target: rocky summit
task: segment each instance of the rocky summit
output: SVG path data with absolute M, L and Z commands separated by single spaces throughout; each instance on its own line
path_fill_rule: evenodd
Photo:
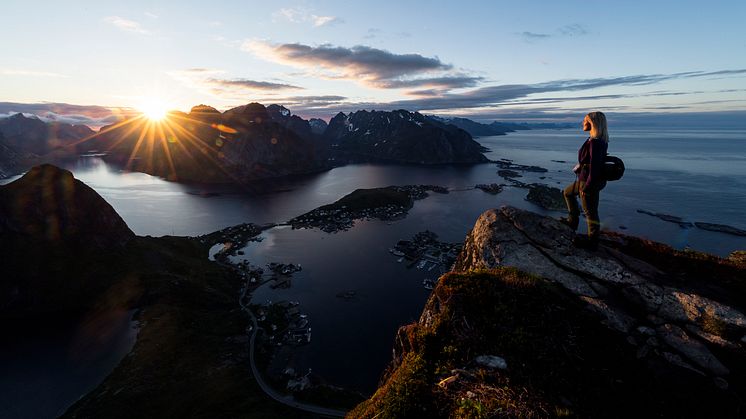
M 453 271 L 440 278 L 418 322 L 399 329 L 394 345 L 394 358 L 376 393 L 350 413 L 349 417 L 526 417 L 543 416 L 618 417 L 740 417 L 746 408 L 746 267 L 738 254 L 726 259 L 690 251 L 677 251 L 665 245 L 606 231 L 596 252 L 575 248 L 570 244 L 575 233 L 557 220 L 508 206 L 483 213 L 468 236 Z

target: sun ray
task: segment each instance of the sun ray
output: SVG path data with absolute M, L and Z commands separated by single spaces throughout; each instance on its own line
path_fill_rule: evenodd
M 70 146 L 75 146 L 84 142 L 89 141 L 99 136 L 107 133 L 115 129 L 119 128 L 143 118 L 143 116 L 141 115 L 136 117 L 126 119 L 122 121 L 116 123 L 108 127 L 104 130 L 101 130 L 98 132 L 85 137 L 74 142 L 70 143 Z
M 132 151 L 126 164 L 125 169 L 130 170 L 132 169 L 132 161 L 134 160 L 135 156 L 139 149 L 148 130 L 144 129 L 143 129 L 140 133 L 139 137 Z
M 163 130 L 163 126 L 166 121 L 164 123 L 160 123 L 156 125 L 157 130 L 161 140 L 160 142 L 165 154 L 169 168 L 170 172 L 168 178 L 170 180 L 176 180 L 177 175 L 170 151 L 169 147 L 168 142 L 165 138 L 165 135 Z
M 227 176 L 232 179 L 238 180 L 238 177 L 233 174 L 225 169 L 222 164 L 218 161 L 205 150 L 202 148 L 206 145 L 197 137 L 195 135 L 184 128 L 177 124 L 174 124 L 174 126 L 177 130 L 185 135 L 185 140 L 189 141 L 201 154 L 208 158 L 210 162 Z
M 192 161 L 196 163 L 197 161 L 187 147 L 180 141 L 178 136 L 172 127 L 171 128 L 172 121 L 164 121 L 163 125 L 172 137 L 176 138 L 176 144 L 190 159 Z
M 130 135 L 139 128 L 141 128 L 145 123 L 144 119 L 139 116 L 139 124 L 134 124 L 128 128 L 126 132 L 119 134 L 117 139 L 111 144 L 106 148 L 107 152 L 112 150 L 124 141 L 127 140 Z

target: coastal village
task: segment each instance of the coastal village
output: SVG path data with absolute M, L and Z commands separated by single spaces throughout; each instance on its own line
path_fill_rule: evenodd
M 416 268 L 429 272 L 434 271 L 431 277 L 424 278 L 422 284 L 425 289 L 433 289 L 438 277 L 443 273 L 450 270 L 463 246 L 463 243 L 447 243 L 438 241 L 438 235 L 432 232 L 427 230 L 418 233 L 410 240 L 400 240 L 394 247 L 389 249 L 390 254 L 398 258 L 397 263 L 407 263 L 407 268 Z
M 366 220 L 377 219 L 387 221 L 403 218 L 412 206 L 414 201 L 426 198 L 429 191 L 444 194 L 450 193 L 447 188 L 436 185 L 407 185 L 403 186 L 393 186 L 364 190 L 360 189 L 344 197 L 335 203 L 320 207 L 289 221 L 293 229 L 310 228 L 317 228 L 328 233 L 335 233 L 348 230 L 354 226 L 354 221 L 362 219 Z
M 211 256 L 216 262 L 232 269 L 245 282 L 240 291 L 240 304 L 249 309 L 256 319 L 258 330 L 256 346 L 258 350 L 260 367 L 268 376 L 268 380 L 280 390 L 294 392 L 308 390 L 314 381 L 309 371 L 303 375 L 286 365 L 293 348 L 310 343 L 312 330 L 308 315 L 301 312 L 300 302 L 294 301 L 267 301 L 262 304 L 250 304 L 251 293 L 260 286 L 268 283 L 271 288 L 290 288 L 293 273 L 302 271 L 301 264 L 272 262 L 263 267 L 255 266 L 245 259 L 235 262 L 230 256 L 241 256 L 245 253 L 241 249 L 249 242 L 262 240 L 260 232 L 274 225 L 262 227 L 248 223 L 227 228 L 198 238 L 203 245 L 214 243 Z M 253 326 L 249 325 L 246 333 L 254 333 Z

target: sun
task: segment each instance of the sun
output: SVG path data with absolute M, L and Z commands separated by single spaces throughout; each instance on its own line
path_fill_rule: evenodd
M 163 120 L 167 116 L 169 109 L 165 102 L 159 99 L 155 98 L 149 98 L 145 100 L 137 107 L 148 120 L 155 122 Z

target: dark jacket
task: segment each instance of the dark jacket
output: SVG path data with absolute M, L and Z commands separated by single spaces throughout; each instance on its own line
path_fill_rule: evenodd
M 605 158 L 607 154 L 608 143 L 600 139 L 588 138 L 580 148 L 578 152 L 578 161 L 580 165 L 580 169 L 578 173 L 578 180 L 585 183 L 583 190 L 585 192 L 592 190 L 600 190 L 605 187 L 606 181 L 603 176 L 603 167 Z

